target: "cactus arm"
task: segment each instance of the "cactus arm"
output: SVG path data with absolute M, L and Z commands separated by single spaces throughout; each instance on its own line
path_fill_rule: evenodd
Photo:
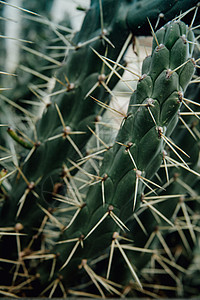
M 102 192 L 101 183 L 95 185 L 90 188 L 86 198 L 85 204 L 76 220 L 71 227 L 61 234 L 60 241 L 68 240 L 71 238 L 81 238 L 84 246 L 81 250 L 80 246 L 71 258 L 70 254 L 74 249 L 72 245 L 65 244 L 65 246 L 55 246 L 53 252 L 62 252 L 57 261 L 58 267 L 58 274 L 62 274 L 66 279 L 68 276 L 68 272 L 77 269 L 77 264 L 80 265 L 82 259 L 91 259 L 100 253 L 111 244 L 114 232 L 120 229 L 126 230 L 126 222 L 140 205 L 140 197 L 144 188 L 143 182 L 147 179 L 146 174 L 148 169 L 151 169 L 151 175 L 156 172 L 161 162 L 162 152 L 165 144 L 161 136 L 167 133 L 167 128 L 176 115 L 180 104 L 178 96 L 178 92 L 182 89 L 178 82 L 179 77 L 177 73 L 169 74 L 170 58 L 166 68 L 165 59 L 163 69 L 160 73 L 165 80 L 159 80 L 159 87 L 161 92 L 157 93 L 157 79 L 151 80 L 151 71 L 140 79 L 136 90 L 131 99 L 128 111 L 128 115 L 125 119 L 116 140 L 121 144 L 115 144 L 112 149 L 106 152 L 103 164 L 100 170 L 100 178 L 104 181 L 105 203 L 102 200 Z M 164 105 L 168 100 L 175 101 L 169 107 L 170 114 Z M 41 265 L 41 279 L 45 274 L 45 265 Z M 156 51 L 162 51 L 162 47 L 153 48 L 152 59 Z M 133 104 L 146 104 L 146 107 L 135 108 Z M 155 120 L 152 120 L 152 115 L 148 112 L 148 108 L 152 109 Z M 165 30 L 170 26 L 176 26 L 176 23 L 172 23 L 165 26 Z M 164 92 L 164 87 L 169 80 L 168 90 Z M 188 76 L 188 83 L 193 73 L 194 68 Z M 170 76 L 174 79 L 175 84 L 171 84 Z M 152 98 L 154 94 L 158 95 L 157 99 Z M 146 130 L 137 130 L 144 126 Z M 185 56 L 185 61 L 189 58 Z M 158 80 L 161 75 L 157 75 Z M 71 282 L 66 282 L 67 286 Z M 114 222 L 113 218 L 118 221 Z
M 160 190 L 159 194 L 161 202 L 156 204 L 159 197 L 155 196 L 155 200 L 153 200 L 153 193 L 150 201 L 144 195 L 142 199 L 146 200 L 136 213 L 138 217 L 133 219 L 128 224 L 131 230 L 128 235 L 130 239 L 134 239 L 134 247 L 138 247 L 143 250 L 148 243 L 151 235 L 155 237 L 148 246 L 148 251 L 155 251 L 164 248 L 158 237 L 161 236 L 168 248 L 168 256 L 170 250 L 173 257 L 177 250 L 181 251 L 181 255 L 177 261 L 177 265 L 181 268 L 188 269 L 198 257 L 194 249 L 198 248 L 198 244 L 199 234 L 191 229 L 183 230 L 185 238 L 180 236 L 181 225 L 178 220 L 183 220 L 185 216 L 182 211 L 182 207 L 186 207 L 189 218 L 186 222 L 193 224 L 192 216 L 196 215 L 198 220 L 199 214 L 199 182 L 200 178 L 199 167 L 199 121 L 196 116 L 179 116 L 184 119 L 188 127 L 184 127 L 182 121 L 179 122 L 172 134 L 172 139 L 184 152 L 188 154 L 190 158 L 185 159 L 190 166 L 190 169 L 184 168 L 180 164 L 178 168 L 174 167 L 168 168 L 168 181 L 166 184 L 166 170 L 162 167 L 158 173 L 160 179 L 165 186 L 165 190 Z M 138 259 L 137 252 L 132 251 L 130 255 L 132 261 L 134 261 L 137 269 L 140 270 L 145 267 L 151 269 L 149 262 L 153 257 L 154 253 L 144 254 Z M 184 97 L 193 101 L 197 104 L 190 108 L 194 109 L 199 103 L 199 85 L 190 84 L 185 93 Z M 160 282 L 161 285 L 170 279 L 166 273 L 161 280 L 158 275 L 152 275 L 151 282 Z M 174 159 L 174 162 L 178 160 L 173 151 L 168 150 L 163 153 L 163 159 L 168 162 L 167 157 Z M 183 272 L 183 282 L 186 283 L 188 279 L 193 277 L 190 272 Z M 162 218 L 158 213 L 156 219 L 152 207 L 162 214 Z M 161 230 L 167 226 L 171 226 L 171 230 Z M 182 106 L 181 112 L 187 112 L 186 108 Z M 198 76 L 200 70 L 196 67 L 196 75 Z M 127 274 L 126 281 L 129 281 L 130 274 Z M 184 294 L 188 295 L 187 292 L 184 285 Z M 118 268 L 125 263 L 122 260 Z M 113 271 L 112 276 L 115 271 L 115 267 L 113 262 Z M 154 206 L 147 206 L 148 201 Z M 132 291 L 133 295 L 137 295 L 136 291 Z M 190 216 L 190 209 L 194 212 Z M 144 230 L 141 230 L 141 224 L 143 225 Z M 120 257 L 116 255 L 118 260 L 120 262 Z M 175 274 L 177 274 L 175 270 L 171 270 Z M 173 198 L 173 194 L 178 196 Z M 119 278 L 119 281 L 125 279 Z
M 142 34 L 147 35 L 150 33 L 145 29 L 148 28 L 148 22 L 147 17 L 152 24 L 156 24 L 159 14 L 161 23 L 166 22 L 172 19 L 177 16 L 177 13 L 186 11 L 192 7 L 194 7 L 200 2 L 197 0 L 192 1 L 182 0 L 177 1 L 173 0 L 168 1 L 156 0 L 150 1 L 142 0 L 137 2 L 135 2 L 129 11 L 127 17 L 127 23 L 132 32 L 137 35 L 138 29 L 141 30 Z

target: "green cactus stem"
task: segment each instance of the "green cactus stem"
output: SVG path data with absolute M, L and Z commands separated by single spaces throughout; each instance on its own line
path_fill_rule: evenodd
M 167 138 L 167 134 L 170 134 L 177 121 L 178 113 L 181 103 L 179 100 L 179 92 L 184 92 L 180 84 L 180 75 L 184 70 L 184 66 L 180 65 L 181 71 L 177 72 L 170 69 L 171 63 L 170 53 L 177 47 L 178 51 L 180 49 L 176 42 L 180 36 L 173 38 L 168 48 L 160 44 L 156 47 L 153 46 L 151 58 L 153 64 L 155 55 L 160 52 L 163 53 L 163 60 L 164 64 L 155 77 L 155 72 L 151 72 L 153 65 L 147 73 L 142 76 L 138 83 L 136 91 L 132 95 L 127 115 L 123 122 L 122 126 L 116 139 L 116 144 L 109 150 L 105 154 L 99 177 L 102 181 L 90 188 L 83 205 L 80 206 L 80 211 L 77 217 L 68 229 L 61 234 L 58 244 L 52 249 L 52 253 L 61 253 L 57 258 L 57 274 L 55 271 L 55 276 L 63 276 L 66 280 L 65 285 L 68 286 L 71 282 L 72 277 L 69 273 L 77 274 L 78 266 L 85 261 L 95 257 L 101 253 L 112 244 L 113 237 L 117 240 L 114 233 L 120 230 L 127 231 L 126 222 L 140 206 L 140 199 L 145 186 L 154 186 L 149 188 L 152 189 L 159 186 L 150 180 L 153 175 L 158 169 L 162 160 L 162 154 Z M 172 22 L 164 26 L 163 30 L 167 33 L 169 29 L 173 32 L 177 25 L 181 28 L 186 36 L 193 36 L 186 33 L 189 31 L 188 27 L 178 20 L 177 22 Z M 46 270 L 45 263 L 41 267 L 41 282 L 45 281 L 43 276 L 48 273 L 49 263 Z M 190 62 L 191 53 L 188 50 L 181 63 L 186 61 Z M 139 279 L 131 268 L 132 275 L 137 283 L 141 288 L 141 284 Z M 187 82 L 189 83 L 194 71 L 195 67 L 193 63 L 193 69 L 188 75 Z M 193 38 L 186 43 L 189 50 L 189 42 L 193 42 Z M 66 243 L 72 239 L 75 244 Z M 170 103 L 169 110 L 166 109 L 167 103 Z M 183 49 L 185 47 L 185 43 L 182 38 Z M 166 53 L 167 52 L 168 62 L 166 65 Z M 167 51 L 161 51 L 165 47 Z

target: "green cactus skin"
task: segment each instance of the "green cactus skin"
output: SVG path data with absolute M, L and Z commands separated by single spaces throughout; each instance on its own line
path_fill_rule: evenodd
M 54 103 L 58 105 L 67 128 L 71 127 L 70 131 L 74 132 L 81 131 L 83 134 L 71 136 L 73 140 L 81 152 L 91 134 L 86 126 L 94 127 L 94 123 L 99 110 L 94 102 L 88 97 L 84 99 L 89 90 L 98 82 L 101 74 L 102 63 L 93 52 L 90 47 L 92 47 L 101 54 L 105 54 L 107 43 L 101 38 L 102 32 L 101 33 L 99 2 L 95 1 L 88 12 L 81 30 L 75 37 L 72 43 L 77 46 L 69 54 L 67 61 L 56 75 L 59 80 L 66 82 L 64 75 L 69 78 L 70 83 L 65 93 L 58 96 L 52 97 L 52 104 L 46 108 L 42 118 L 37 124 L 37 129 L 38 140 L 35 145 L 37 146 L 29 161 L 23 166 L 23 172 L 30 182 L 35 182 L 42 176 L 42 180 L 37 187 L 37 192 L 41 197 L 41 191 L 43 184 L 53 171 L 61 172 L 62 164 L 68 156 L 73 160 L 77 159 L 79 156 L 66 138 L 62 138 L 51 141 L 46 140 L 57 134 L 61 134 L 65 137 L 69 134 L 63 132 L 63 127 Z M 116 59 L 127 37 L 129 32 L 124 23 L 124 16 L 118 13 L 118 17 L 114 20 L 110 14 L 104 14 L 104 26 L 110 28 L 107 37 L 118 47 L 114 48 L 108 44 L 108 54 L 111 59 Z M 6 204 L 6 211 L 8 206 L 11 215 L 3 214 L 7 220 L 13 222 L 16 214 L 17 203 L 26 189 L 26 185 L 22 178 L 18 183 L 13 182 L 13 189 L 15 193 L 12 192 Z M 35 198 L 29 200 L 29 205 L 24 210 L 24 216 L 21 220 L 26 218 L 30 211 L 30 203 L 33 203 L 33 210 L 38 210 L 39 216 L 42 212 L 35 207 Z M 99 83 L 99 86 L 92 96 L 107 99 L 103 95 L 108 94 Z M 80 44 L 88 41 L 95 36 L 100 38 L 88 45 L 81 47 Z M 113 1 L 114 5 L 108 5 L 105 0 L 106 8 L 111 7 L 117 11 L 119 4 Z M 108 88 L 112 88 L 116 82 L 113 76 Z M 58 82 L 54 91 L 60 90 L 61 86 Z M 116 31 L 122 32 L 120 40 Z M 91 19 L 96 20 L 91 23 Z M 92 25 L 88 27 L 88 22 Z M 34 139 L 30 135 L 29 139 Z M 27 198 L 32 198 L 29 194 Z M 106 73 L 110 72 L 107 68 Z M 46 205 L 42 199 L 43 205 Z M 118 22 L 120 18 L 122 22 Z M 82 61 L 82 63 L 76 63 Z M 2 223 L 5 223 L 5 219 Z
M 165 186 L 165 190 L 159 190 L 158 195 L 166 200 L 152 206 L 167 219 L 165 220 L 148 207 L 143 206 L 136 212 L 138 219 L 134 218 L 127 224 L 131 231 L 125 236 L 134 242 L 134 246 L 143 249 L 151 236 L 155 235 L 147 249 L 154 251 L 151 253 L 145 253 L 141 250 L 139 254 L 133 251 L 129 251 L 129 259 L 134 262 L 136 268 L 140 273 L 145 268 L 152 272 L 154 267 L 151 267 L 150 262 L 154 255 L 155 251 L 163 248 L 163 244 L 159 241 L 158 235 L 162 238 L 172 255 L 172 258 L 176 257 L 176 251 L 181 253 L 176 261 L 179 271 L 173 268 L 168 264 L 173 275 L 178 277 L 181 273 L 182 281 L 182 289 L 180 292 L 180 286 L 171 277 L 167 272 L 162 276 L 158 273 L 152 273 L 146 283 L 153 283 L 160 285 L 161 289 L 157 291 L 158 295 L 162 293 L 162 286 L 165 286 L 167 282 L 176 289 L 173 291 L 170 290 L 165 294 L 169 297 L 180 297 L 191 296 L 191 294 L 198 294 L 198 286 L 192 278 L 196 276 L 194 265 L 193 264 L 198 261 L 199 237 L 199 233 L 194 230 L 194 235 L 191 237 L 191 229 L 183 228 L 182 231 L 185 237 L 185 240 L 181 238 L 176 224 L 185 218 L 184 212 L 180 209 L 176 219 L 174 214 L 180 204 L 187 207 L 190 222 L 194 226 L 199 226 L 199 183 L 200 177 L 189 171 L 184 168 L 168 168 L 170 182 L 166 184 L 166 173 L 163 167 L 158 173 L 163 182 L 158 181 L 158 183 Z M 172 134 L 172 140 L 191 158 L 186 158 L 186 162 L 190 165 L 190 169 L 199 173 L 199 121 L 196 116 L 186 116 L 186 122 L 191 130 L 195 133 L 192 135 L 187 128 L 183 127 L 183 122 L 179 122 Z M 123 268 L 124 262 L 116 252 L 113 262 L 113 272 L 111 273 L 114 281 L 123 282 L 127 283 L 131 281 L 131 276 L 125 269 L 121 272 L 122 276 L 118 278 L 114 277 L 118 269 Z M 192 84 L 186 89 L 185 97 L 199 104 L 199 85 Z M 168 153 L 164 154 L 178 161 L 177 157 L 172 150 L 168 149 Z M 129 295 L 135 297 L 140 295 L 133 286 Z M 170 262 L 169 253 L 165 253 L 164 256 Z M 157 264 L 158 270 L 164 271 L 161 265 Z M 182 106 L 181 112 L 186 112 L 186 108 Z M 152 201 L 156 202 L 156 195 L 153 201 L 154 196 L 152 192 Z M 175 224 L 175 226 L 169 225 L 166 220 Z M 186 195 L 183 197 L 179 196 L 173 198 L 173 195 Z M 197 67 L 196 71 L 197 77 L 200 71 Z M 144 226 L 144 230 L 141 229 L 141 224 Z M 195 105 L 190 107 L 195 110 Z M 146 198 L 142 195 L 142 201 Z M 195 221 L 191 218 L 195 215 Z M 153 181 L 157 182 L 156 176 Z M 180 271 L 182 267 L 185 271 Z M 191 216 L 190 208 L 193 213 Z M 171 198 L 167 199 L 170 194 Z M 193 292 L 190 287 L 194 288 Z
M 70 127 L 72 132 L 84 132 L 85 134 L 71 136 L 80 151 L 84 151 L 84 147 L 88 139 L 91 134 L 86 126 L 93 127 L 98 110 L 95 103 L 88 98 L 83 99 L 92 86 L 98 82 L 101 71 L 102 63 L 91 50 L 90 46 L 101 54 L 105 55 L 106 44 L 103 35 L 118 47 L 113 48 L 109 45 L 107 55 L 114 60 L 117 58 L 122 46 L 127 38 L 129 31 L 125 23 L 126 15 L 133 3 L 128 1 L 124 7 L 123 14 L 120 8 L 121 4 L 114 0 L 112 4 L 103 1 L 104 27 L 108 32 L 101 32 L 99 1 L 93 1 L 84 21 L 82 28 L 79 33 L 75 36 L 73 43 L 78 46 L 69 54 L 67 61 L 56 76 L 61 81 L 65 82 L 65 74 L 68 78 L 70 83 L 66 93 L 52 98 L 52 104 L 47 107 L 43 115 L 42 119 L 38 121 L 36 130 L 38 139 L 35 143 L 35 150 L 31 157 L 23 166 L 23 172 L 30 183 L 40 180 L 39 184 L 34 189 L 41 199 L 38 202 L 46 206 L 41 196 L 41 190 L 44 182 L 54 173 L 59 174 L 63 163 L 68 156 L 71 160 L 75 160 L 79 157 L 76 151 L 71 145 L 66 137 L 70 132 L 66 134 L 63 131 L 63 127 L 54 103 L 58 105 L 66 126 Z M 12 183 L 13 187 L 2 213 L 2 224 L 13 223 L 18 209 L 17 204 L 27 187 L 23 179 Z M 38 210 L 39 216 L 41 212 L 35 206 L 35 197 L 29 192 L 19 221 L 24 222 L 31 213 L 30 205 L 32 205 L 34 211 Z M 105 91 L 100 84 L 92 96 L 106 100 Z M 81 47 L 79 46 L 95 36 L 101 37 L 91 44 Z M 50 138 L 63 132 L 63 138 L 47 141 Z M 116 82 L 116 78 L 110 81 L 109 88 L 112 88 Z M 60 84 L 56 83 L 55 92 L 60 89 Z M 76 64 L 83 59 L 87 63 Z M 109 70 L 105 68 L 105 75 L 109 74 Z M 114 12 L 116 13 L 115 18 L 112 17 Z M 94 26 L 87 26 L 88 22 Z M 32 135 L 28 138 L 34 139 Z M 5 214 L 4 211 L 10 212 Z
M 116 215 L 125 223 L 132 213 L 135 183 L 142 170 L 142 176 L 149 179 L 157 171 L 162 160 L 162 152 L 164 145 L 162 135 L 170 135 L 177 121 L 177 111 L 181 105 L 177 93 L 184 90 L 193 72 L 193 64 L 187 71 L 187 77 L 184 70 L 187 64 L 176 72 L 170 74 L 170 66 L 177 62 L 170 62 L 163 66 L 164 72 L 151 73 L 146 66 L 147 74 L 140 79 L 136 93 L 132 96 L 127 116 L 117 138 L 117 142 L 122 142 L 126 146 L 116 145 L 107 152 L 100 175 L 104 184 L 106 204 L 102 206 L 102 188 L 100 183 L 90 189 L 86 199 L 86 204 L 82 208 L 78 217 L 67 231 L 61 234 L 60 239 L 71 238 L 79 238 L 84 244 L 84 250 L 79 246 L 68 266 L 59 273 L 59 269 L 63 264 L 73 248 L 72 244 L 65 246 L 57 244 L 54 250 L 55 256 L 59 253 L 56 265 L 56 272 L 52 280 L 56 278 L 57 274 L 63 274 L 67 281 L 66 286 L 70 285 L 73 278 L 69 279 L 69 273 L 76 270 L 82 259 L 91 259 L 110 245 L 114 232 L 119 228 L 109 216 L 112 212 Z M 67 141 L 62 138 L 58 141 L 46 141 L 51 137 L 62 132 L 63 128 L 56 107 L 52 104 L 46 110 L 42 118 L 37 125 L 38 140 L 35 145 L 36 149 L 30 160 L 25 164 L 23 171 L 29 182 L 28 186 L 21 178 L 15 185 L 2 210 L 1 219 L 2 226 L 15 226 L 16 220 L 17 202 L 28 188 L 28 195 L 18 221 L 22 223 L 25 231 L 30 233 L 28 239 L 35 231 L 29 229 L 40 225 L 43 214 L 38 208 L 36 202 L 44 207 L 48 207 L 41 196 L 41 187 L 47 176 L 60 169 L 63 162 L 67 156 L 73 159 L 77 158 L 76 152 Z M 102 63 L 96 63 L 96 56 L 85 46 L 72 51 L 69 57 L 67 68 L 63 67 L 58 75 L 59 79 L 64 81 L 63 70 L 65 70 L 71 84 L 65 96 L 53 97 L 52 103 L 56 102 L 67 125 L 71 127 L 72 131 L 86 131 L 88 124 L 92 126 L 98 111 L 93 103 L 88 104 L 79 102 L 93 84 L 97 82 Z M 88 30 L 88 18 L 91 24 L 91 15 L 95 20 L 99 10 L 97 1 L 93 1 L 80 33 L 76 36 L 74 42 L 83 42 L 89 39 L 91 34 Z M 121 32 L 126 32 L 120 36 L 108 36 L 113 43 L 116 37 L 118 45 L 122 45 L 126 39 L 129 31 L 124 24 L 125 15 L 121 16 L 121 10 L 119 16 L 123 21 L 115 23 L 122 27 Z M 16 239 L 10 239 L 3 238 L 2 257 L 17 258 L 13 250 L 11 256 L 7 253 L 8 248 L 16 249 Z M 50 266 L 45 264 L 39 270 L 41 283 L 46 285 L 47 271 Z M 88 137 L 81 135 L 74 140 L 82 151 Z M 80 66 L 74 71 L 74 62 L 79 60 L 79 57 L 88 57 L 87 65 Z M 104 220 L 88 238 L 83 239 L 105 214 L 109 214 Z M 101 42 L 97 41 L 91 46 L 104 55 L 105 49 Z M 120 47 L 114 50 L 109 47 L 108 56 L 114 60 L 120 51 Z M 138 206 L 140 195 L 145 187 L 140 182 L 138 189 L 138 194 L 135 210 Z M 94 96 L 103 98 L 104 92 L 100 86 Z M 83 84 L 90 83 L 88 90 L 76 86 L 79 81 Z M 138 170 L 133 169 L 129 153 L 133 156 Z M 182 61 L 186 61 L 191 54 L 188 49 L 188 57 L 183 49 Z M 142 110 L 130 105 L 139 104 L 147 104 Z M 123 189 L 127 185 L 126 204 L 123 198 Z M 37 186 L 33 185 L 41 176 L 41 168 L 44 176 Z M 108 15 L 108 21 L 105 14 L 105 29 L 112 16 Z M 147 110 L 148 107 L 152 111 L 156 124 Z M 39 193 L 39 198 L 33 197 L 32 191 Z M 170 111 L 167 110 L 166 100 L 170 102 Z M 163 84 L 168 84 L 168 94 L 164 88 Z M 8 270 L 7 264 L 2 263 L 4 270 Z M 117 12 L 121 4 L 117 3 L 115 8 Z M 27 240 L 23 239 L 22 246 L 27 245 Z M 126 2 L 128 11 L 132 3 Z M 99 23 L 96 30 L 101 34 Z M 114 79 L 114 83 L 110 83 L 111 88 L 116 84 Z M 162 47 L 153 50 L 160 52 Z M 58 82 L 54 91 L 59 89 Z M 177 49 L 182 50 L 179 43 Z M 67 148 L 66 152 L 59 150 Z M 98 237 L 94 241 L 94 234 Z M 36 163 L 40 166 L 35 169 Z M 81 32 L 85 33 L 81 38 Z M 90 220 L 86 225 L 86 219 Z M 44 289 L 43 285 L 38 289 Z M 193 38 L 190 34 L 189 40 Z M 165 54 L 162 60 L 165 61 Z M 158 93 L 157 88 L 161 88 Z
M 180 107 L 178 92 L 183 90 L 179 83 L 179 75 L 175 72 L 169 76 L 169 67 L 171 63 L 169 58 L 167 67 L 164 59 L 163 71 L 162 69 L 155 79 L 155 73 L 153 72 L 154 82 L 151 78 L 151 70 L 139 80 L 137 88 L 131 99 L 127 115 L 116 139 L 119 142 L 124 145 L 115 144 L 112 149 L 106 152 L 102 166 L 100 170 L 100 177 L 104 182 L 105 200 L 105 204 L 102 203 L 102 194 L 101 183 L 91 187 L 87 195 L 85 203 L 77 218 L 69 228 L 61 234 L 60 241 L 75 238 L 79 238 L 83 240 L 83 249 L 79 246 L 68 265 L 60 271 L 59 270 L 65 263 L 73 248 L 73 245 L 66 244 L 56 245 L 52 252 L 61 254 L 57 257 L 58 274 L 69 280 L 66 285 L 67 287 L 70 283 L 69 272 L 75 274 L 78 266 L 85 259 L 90 259 L 101 253 L 107 247 L 111 245 L 114 232 L 119 230 L 119 226 L 116 225 L 110 216 L 114 213 L 124 224 L 132 216 L 133 212 L 134 189 L 137 179 L 142 176 L 148 179 L 157 171 L 162 159 L 162 152 L 165 144 L 161 136 L 166 133 L 167 127 L 176 122 L 177 111 Z M 140 206 L 140 198 L 144 188 L 140 181 L 138 187 L 136 204 L 134 210 Z M 170 25 L 173 33 L 173 26 L 182 26 L 182 22 L 172 22 L 164 27 L 166 32 Z M 48 273 L 44 263 L 41 267 L 41 281 L 44 282 L 44 275 Z M 162 51 L 162 47 L 159 46 L 152 51 L 152 61 L 156 51 Z M 169 106 L 169 112 L 164 104 L 171 100 L 174 104 Z M 164 88 L 166 82 L 170 82 L 167 89 L 164 94 Z M 147 105 L 135 108 L 133 104 L 144 104 Z M 193 70 L 188 76 L 188 83 L 194 71 L 194 65 Z M 154 120 L 148 110 L 151 106 Z M 131 163 L 130 153 L 136 164 Z M 96 224 L 103 218 L 102 222 L 96 228 Z M 175 79 L 175 83 L 171 84 L 171 77 Z M 184 58 L 187 62 L 190 56 Z M 159 85 L 160 93 L 156 91 Z M 153 95 L 158 95 L 158 98 L 153 98 Z M 184 30 L 188 30 L 186 25 Z M 162 78 L 160 81 L 160 74 Z

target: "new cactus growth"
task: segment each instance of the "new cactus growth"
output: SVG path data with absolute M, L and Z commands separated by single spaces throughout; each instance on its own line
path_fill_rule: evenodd
M 198 289 L 191 277 L 197 270 L 190 268 L 190 272 L 184 279 L 184 272 L 194 259 L 199 250 L 198 238 L 199 194 L 199 124 L 187 125 L 183 118 L 186 108 L 197 120 L 199 115 L 192 106 L 199 106 L 198 97 L 189 95 L 190 89 L 186 90 L 188 85 L 193 78 L 195 70 L 199 60 L 193 58 L 193 49 L 198 40 L 194 38 L 193 27 L 198 11 L 198 5 L 191 10 L 194 15 L 188 26 L 178 17 L 170 21 L 181 10 L 187 10 L 198 1 L 176 3 L 172 2 L 169 9 L 162 1 L 164 11 L 154 10 L 156 1 L 152 1 L 151 10 L 147 1 L 123 1 L 123 5 L 117 1 L 92 1 L 80 31 L 72 39 L 67 59 L 54 74 L 55 85 L 50 100 L 45 106 L 42 115 L 33 119 L 34 129 L 25 134 L 18 128 L 3 125 L 5 118 L 1 119 L 3 131 L 1 149 L 1 154 L 10 146 L 19 151 L 13 159 L 15 169 L 11 170 L 11 163 L 3 164 L 0 173 L 0 188 L 2 203 L 0 210 L 0 272 L 2 279 L 0 286 L 0 294 L 8 296 L 32 296 L 65 297 L 69 295 L 98 297 L 147 295 L 152 297 L 165 296 L 182 296 L 191 295 L 183 285 L 189 275 L 192 286 Z M 122 74 L 125 67 L 124 54 L 134 35 L 142 34 L 146 24 L 152 30 L 153 38 L 151 55 L 144 60 L 136 89 L 131 95 L 127 112 L 123 113 L 111 108 L 108 102 L 113 89 Z M 99 136 L 97 128 L 101 121 L 102 111 L 108 109 L 122 116 L 120 128 L 113 144 L 109 145 Z M 87 155 L 87 145 L 92 133 L 97 140 L 98 150 L 92 154 Z M 4 111 L 9 103 L 27 114 L 27 109 L 14 104 L 7 96 L 1 96 Z M 154 33 L 151 22 L 155 22 L 158 17 L 169 21 Z M 49 80 L 45 74 L 35 74 L 44 80 Z M 187 127 L 183 129 L 177 124 L 179 119 Z M 29 121 L 24 119 L 21 126 L 28 125 Z M 38 91 L 34 90 L 34 95 L 40 98 Z M 145 15 L 147 8 L 150 21 Z M 55 31 L 61 37 L 66 41 L 64 36 Z M 184 262 L 185 253 L 189 255 Z M 35 112 L 28 112 L 29 117 Z M 33 51 L 32 55 L 39 55 Z M 141 30 L 137 27 L 141 24 Z

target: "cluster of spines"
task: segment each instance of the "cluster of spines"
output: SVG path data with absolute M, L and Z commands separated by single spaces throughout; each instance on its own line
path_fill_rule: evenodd
M 159 102 L 152 97 L 154 84 L 149 70 L 148 75 L 142 77 L 138 84 L 138 88 L 133 95 L 129 110 L 117 137 L 118 142 L 113 148 L 106 152 L 102 168 L 100 170 L 100 183 L 90 188 L 86 198 L 86 205 L 84 205 L 76 218 L 67 230 L 59 237 L 67 246 L 71 236 L 75 246 L 69 247 L 68 256 L 67 260 L 63 260 L 63 255 L 59 256 L 61 271 L 65 276 L 69 273 L 64 271 L 66 267 L 71 271 L 76 265 L 81 263 L 81 256 L 84 262 L 86 258 L 91 258 L 99 252 L 101 252 L 106 245 L 106 239 L 110 245 L 113 238 L 127 262 L 128 259 L 118 240 L 121 236 L 116 232 L 119 230 L 127 230 L 125 223 L 132 215 L 132 207 L 136 208 L 137 199 L 140 192 L 140 196 L 145 185 L 152 193 L 153 188 L 148 186 L 159 187 L 159 185 L 146 178 L 145 170 L 148 166 L 149 160 L 151 168 L 158 169 L 164 148 L 164 142 L 168 141 L 168 137 L 164 135 L 163 124 L 167 127 L 178 111 L 180 104 L 178 92 L 182 88 L 177 80 L 175 85 L 171 84 L 171 90 L 159 94 Z M 169 75 L 169 70 L 160 71 L 164 79 L 159 81 L 160 89 L 164 91 L 163 86 L 170 77 L 175 71 Z M 148 108 L 157 101 L 157 116 L 163 116 L 160 126 L 155 122 L 160 120 L 155 117 L 155 113 L 153 109 L 150 113 Z M 166 110 L 165 105 L 165 101 L 171 100 L 171 94 L 175 94 L 174 103 L 170 108 L 170 114 Z M 133 268 L 129 265 L 130 269 L 135 279 L 140 286 L 140 282 Z M 165 30 L 174 25 L 176 28 L 177 22 L 166 25 Z M 188 83 L 194 71 L 194 64 L 192 63 L 193 67 L 192 71 L 188 77 Z M 145 104 L 144 107 L 135 109 L 134 105 Z M 184 57 L 184 61 L 189 60 L 191 55 Z M 147 141 L 141 142 L 142 136 L 146 137 Z M 138 142 L 138 152 L 133 150 L 136 146 Z M 166 223 L 167 217 L 160 213 Z M 141 128 L 144 121 L 148 126 Z M 93 234 L 97 234 L 95 238 L 91 238 Z M 142 109 L 146 109 L 147 113 L 143 112 Z M 141 170 L 136 167 L 140 164 Z M 152 58 L 155 52 L 158 48 L 153 51 Z M 54 248 L 61 249 L 59 245 Z M 138 97 L 138 101 L 132 101 Z M 152 147 L 150 141 L 155 144 Z M 178 22 L 181 27 L 183 23 Z M 142 92 L 144 97 L 140 98 Z M 164 48 L 158 46 L 160 50 Z M 133 111 L 134 118 L 131 116 Z M 133 189 L 135 184 L 135 193 Z M 84 221 L 88 219 L 89 223 Z M 82 229 L 80 232 L 80 223 Z M 80 248 L 83 243 L 83 249 Z M 143 104 L 143 100 L 147 99 Z M 141 113 L 142 117 L 138 117 Z M 141 154 L 142 158 L 138 158 Z M 145 203 L 145 198 L 142 203 Z

